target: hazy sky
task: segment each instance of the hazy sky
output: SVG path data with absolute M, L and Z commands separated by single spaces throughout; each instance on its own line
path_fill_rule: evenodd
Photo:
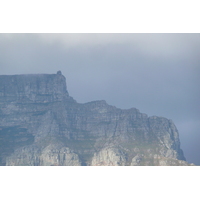
M 200 165 L 200 106 L 199 102 L 200 98 L 200 34 L 0 34 L 0 74 L 3 75 L 35 73 L 55 73 L 60 69 L 67 80 L 67 86 L 69 94 L 79 103 L 83 103 L 95 100 L 100 100 L 105 99 L 107 103 L 123 109 L 134 107 L 150 116 L 154 115 L 166 117 L 173 120 L 179 131 L 182 149 L 188 162 L 192 162 Z

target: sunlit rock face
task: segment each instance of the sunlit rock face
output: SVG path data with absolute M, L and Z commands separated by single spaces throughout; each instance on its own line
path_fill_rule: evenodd
M 162 117 L 149 117 L 145 114 L 139 112 L 139 110 L 134 108 L 123 110 L 107 104 L 105 101 L 95 101 L 83 104 L 78 104 L 68 93 L 65 78 L 59 70 L 56 74 L 16 75 L 0 76 L 0 165 L 19 165 L 46 166 L 50 165 L 55 166 L 63 165 L 68 166 L 120 166 L 163 165 L 190 165 L 185 160 L 180 144 L 178 131 L 172 121 Z

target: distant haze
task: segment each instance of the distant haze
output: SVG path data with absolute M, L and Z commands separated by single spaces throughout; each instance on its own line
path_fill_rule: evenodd
M 95 100 L 106 100 L 108 104 L 121 108 L 126 109 L 134 107 L 149 115 L 162 116 L 173 120 L 179 130 L 181 145 L 187 161 L 200 165 L 200 103 L 200 40 L 200 34 L 0 34 L 0 75 L 38 73 L 44 73 L 51 74 L 61 70 L 67 81 L 67 86 L 69 94 L 79 103 L 83 103 Z

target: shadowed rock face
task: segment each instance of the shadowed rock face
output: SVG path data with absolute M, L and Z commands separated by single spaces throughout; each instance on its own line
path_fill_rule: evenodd
M 52 74 L 50 75 L 45 74 L 31 75 L 26 75 L 0 76 L 0 101 L 10 103 L 8 102 L 23 103 L 45 103 L 49 102 L 62 101 L 69 98 L 68 91 L 67 93 L 66 86 L 65 78 L 59 71 L 57 75 Z
M 162 117 L 149 117 L 145 114 L 140 113 L 138 109 L 132 108 L 127 110 L 123 110 L 109 105 L 104 101 L 95 101 L 83 104 L 78 103 L 70 97 L 67 91 L 65 78 L 60 71 L 55 74 L 51 74 L 0 76 L 0 165 L 69 165 L 73 166 L 84 165 L 112 165 L 116 166 L 137 165 L 191 165 L 186 162 L 180 146 L 178 131 L 172 121 Z

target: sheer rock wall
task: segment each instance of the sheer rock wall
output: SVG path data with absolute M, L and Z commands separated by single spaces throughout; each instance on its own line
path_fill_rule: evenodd
M 125 110 L 109 105 L 104 101 L 95 101 L 83 104 L 78 104 L 68 93 L 65 78 L 60 71 L 56 74 L 20 75 L 0 76 L 0 165 L 65 165 L 69 166 L 88 165 L 124 166 L 129 165 L 191 165 L 185 161 L 184 153 L 180 148 L 179 133 L 172 121 L 162 117 L 149 117 L 145 114 L 141 113 L 137 109 L 133 108 Z

